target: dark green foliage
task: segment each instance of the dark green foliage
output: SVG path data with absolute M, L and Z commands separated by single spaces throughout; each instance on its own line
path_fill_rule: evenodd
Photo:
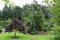
M 16 6 L 12 8 L 7 6 L 6 4 L 3 10 L 1 14 L 0 12 L 1 16 L 2 19 L 0 20 L 6 20 L 10 18 L 10 19 L 15 18 L 17 18 L 21 20 L 21 13 L 22 9 L 20 7 Z
M 45 16 L 46 19 L 50 19 L 51 18 L 51 14 L 49 10 L 48 6 L 42 6 L 42 11 Z
M 5 6 L 1 12 L 0 10 L 0 18 L 1 16 L 0 20 L 6 21 L 6 20 L 15 18 L 21 20 L 23 22 L 25 22 L 26 29 L 28 32 L 32 32 L 33 34 L 36 33 L 38 32 L 36 31 L 40 31 L 43 30 L 44 31 L 49 29 L 49 27 L 48 25 L 47 27 L 45 22 L 47 22 L 49 26 L 50 19 L 51 16 L 49 11 L 48 8 L 48 7 L 43 6 L 42 8 L 42 5 L 38 4 L 37 1 L 34 0 L 34 3 L 30 4 L 31 5 L 28 4 L 21 8 L 19 6 L 15 6 L 13 7 L 5 5 Z M 7 25 L 5 23 L 2 25 Z M 47 20 L 48 18 L 49 20 Z M 28 26 L 28 27 L 27 28 L 27 26 Z
M 29 25 L 26 26 L 29 26 L 28 29 L 29 27 L 28 32 L 30 32 L 33 34 L 37 32 L 35 31 L 40 31 L 44 29 L 44 20 L 45 22 L 44 14 L 43 14 L 41 5 L 40 5 L 36 3 L 35 4 L 35 0 L 34 3 L 30 5 L 27 5 L 22 8 L 24 8 L 23 11 L 22 20 L 23 20 L 28 24 L 29 22 Z

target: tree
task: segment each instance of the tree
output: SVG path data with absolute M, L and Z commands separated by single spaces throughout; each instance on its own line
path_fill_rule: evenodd
M 6 4 L 2 12 L 3 17 L 2 15 L 3 20 L 9 19 L 8 18 L 8 6 Z
M 60 24 L 60 1 L 58 0 L 53 0 L 54 4 L 51 5 L 53 5 L 51 11 L 52 9 L 52 14 L 55 24 L 56 22 L 57 28 L 54 29 L 57 29 L 55 33 L 56 33 L 55 40 L 60 40 L 60 28 L 59 30 L 60 26 L 59 28 Z
M 6 32 L 10 32 L 14 31 L 14 38 L 18 37 L 16 35 L 16 31 L 17 31 L 21 32 L 25 34 L 25 29 L 23 25 L 21 24 L 23 24 L 22 21 L 17 20 L 19 19 L 13 18 L 11 23 L 5 28 Z
M 4 1 L 7 5 L 8 6 L 12 7 L 11 8 L 15 6 L 13 2 L 12 3 L 8 0 L 1 0 Z
M 50 8 L 50 12 L 52 13 L 51 21 L 54 22 L 55 25 L 54 25 L 53 29 L 56 34 L 55 33 L 55 37 L 54 40 L 60 40 L 60 26 L 59 28 L 60 24 L 60 0 L 52 0 L 54 1 L 50 2 L 51 4 L 49 8 Z M 52 6 L 51 7 L 51 5 L 52 5 Z
M 34 12 L 33 17 L 33 22 L 32 20 L 34 27 L 35 25 L 35 29 L 39 31 L 40 30 L 42 30 L 44 23 L 44 16 L 42 12 L 41 6 L 39 4 L 38 5 L 36 1 L 34 1 L 33 8 Z
M 0 20 L 2 20 L 2 12 L 0 10 Z
M 30 5 L 26 5 L 23 7 L 22 20 L 24 20 L 28 25 L 29 23 L 28 27 L 29 26 L 28 32 L 31 32 L 31 30 L 35 32 L 36 31 L 42 30 L 44 25 L 44 16 L 42 12 L 42 9 L 40 4 L 37 4 L 37 2 L 35 0 L 34 3 Z
M 46 6 L 42 5 L 42 11 L 45 17 L 46 20 L 47 18 L 47 20 L 51 18 L 51 14 L 48 6 Z
M 20 7 L 16 6 L 12 8 L 9 6 L 9 8 L 6 4 L 4 8 L 3 8 L 1 16 L 2 16 L 3 20 L 6 20 L 10 18 L 10 19 L 15 18 L 17 18 L 21 20 L 22 15 L 21 14 L 22 9 Z
M 20 21 L 22 18 L 22 8 L 18 7 L 20 6 L 16 6 L 12 9 L 14 18 L 18 18 Z

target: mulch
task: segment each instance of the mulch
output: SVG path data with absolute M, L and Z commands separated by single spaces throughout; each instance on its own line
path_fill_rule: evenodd
M 37 32 L 42 35 L 47 34 L 49 33 L 47 32 L 41 31 Z

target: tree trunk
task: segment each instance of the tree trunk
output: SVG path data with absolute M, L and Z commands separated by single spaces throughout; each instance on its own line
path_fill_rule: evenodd
M 16 29 L 14 29 L 14 38 L 16 38 Z
M 16 30 L 14 33 L 14 37 L 16 38 Z

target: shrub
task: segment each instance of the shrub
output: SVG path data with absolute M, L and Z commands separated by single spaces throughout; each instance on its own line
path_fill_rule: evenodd
M 52 28 L 52 31 L 54 31 L 54 36 L 55 34 L 54 40 L 60 40 L 60 27 L 56 25 L 56 26 Z

